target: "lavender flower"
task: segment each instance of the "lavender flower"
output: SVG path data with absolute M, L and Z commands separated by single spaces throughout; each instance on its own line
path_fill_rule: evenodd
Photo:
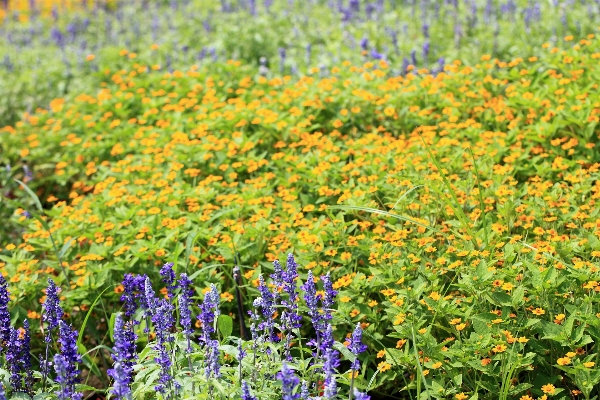
M 129 318 L 133 316 L 139 307 L 137 299 L 142 296 L 139 292 L 143 292 L 146 276 L 144 275 L 135 276 L 132 274 L 126 274 L 122 283 L 124 291 L 120 299 L 124 304 L 125 310 L 125 315 Z
M 274 285 L 275 285 L 276 289 L 278 289 L 282 287 L 284 282 L 284 272 L 279 260 L 275 260 L 273 263 L 274 271 L 274 273 L 270 275 Z M 276 297 L 278 294 L 278 290 L 276 290 L 275 295 Z
M 370 396 L 365 393 L 359 392 L 355 387 L 354 392 L 354 400 L 370 400 L 371 398 Z
M 363 352 L 367 349 L 367 346 L 362 343 L 362 327 L 358 323 L 351 337 L 350 344 L 347 348 L 356 356 Z M 360 362 L 357 357 L 351 364 L 351 369 L 354 371 L 358 371 L 360 368 Z
M 149 322 L 152 318 L 158 306 L 159 301 L 157 300 L 149 278 L 146 276 L 144 281 L 143 290 L 142 306 L 146 320 L 146 327 L 144 331 L 145 333 L 149 333 L 150 328 L 150 324 Z
M 308 400 L 310 399 L 310 395 L 308 383 L 307 382 L 303 380 L 301 386 L 300 399 L 303 400 Z
M 48 286 L 46 290 L 46 299 L 42 306 L 44 310 L 42 320 L 48 323 L 45 339 L 45 343 L 50 343 L 52 330 L 58 327 L 64 313 L 60 305 L 60 301 L 58 295 L 60 289 L 56 285 L 52 279 L 48 277 Z
M 219 355 L 220 355 L 218 347 L 220 343 L 216 340 L 209 340 L 206 347 L 206 358 L 205 375 L 208 380 L 212 377 L 217 378 L 221 376 L 220 372 Z
M 338 363 L 337 351 L 329 347 L 325 352 L 325 356 L 324 371 L 325 375 L 324 386 L 324 393 L 323 397 L 326 399 L 331 399 L 335 397 L 337 393 L 337 385 L 335 377 L 335 371 L 336 363 Z
M 158 301 L 155 300 L 156 308 L 152 314 L 152 321 L 154 325 L 157 339 L 154 349 L 158 352 L 154 360 L 160 366 L 161 370 L 159 378 L 159 384 L 155 386 L 155 390 L 161 393 L 165 394 L 167 384 L 171 384 L 173 378 L 170 373 L 172 364 L 167 346 L 168 343 L 173 342 L 173 337 L 170 332 L 174 323 L 173 314 L 173 305 L 168 301 L 164 299 Z
M 193 286 L 193 282 L 189 279 L 187 274 L 185 273 L 181 273 L 177 285 L 182 291 L 184 293 L 187 295 L 188 299 L 190 299 L 194 296 L 195 292 Z
M 120 364 L 123 371 L 128 377 L 127 381 L 124 380 L 124 383 L 131 384 L 133 381 L 133 367 L 137 358 L 136 349 L 136 344 L 137 336 L 134 332 L 132 323 L 126 323 L 120 314 L 118 314 L 115 321 L 114 330 L 114 336 L 115 342 L 113 348 L 113 358 L 115 362 Z
M 325 294 L 322 300 L 323 311 L 324 311 L 323 315 L 323 319 L 327 321 L 331 320 L 332 316 L 331 312 L 332 308 L 335 303 L 335 298 L 338 292 L 333 289 L 333 285 L 328 272 L 326 275 L 321 277 L 323 284 Z
M 300 287 L 304 292 L 304 299 L 308 308 L 308 314 L 311 320 L 314 327 L 318 331 L 319 322 L 321 319 L 321 315 L 319 311 L 318 303 L 321 298 L 320 294 L 317 294 L 314 279 L 313 273 L 309 270 L 307 278 L 305 283 Z
M 240 363 L 242 362 L 243 358 L 247 355 L 246 351 L 243 350 L 242 341 L 241 339 L 238 339 L 238 354 L 236 357 L 237 361 Z
M 242 400 L 258 400 L 257 398 L 251 395 L 249 386 L 247 382 L 246 381 L 242 381 L 241 390 L 242 391 L 241 396 Z
M 285 345 L 284 355 L 288 361 L 291 361 L 290 349 L 291 343 L 291 330 L 301 327 L 301 318 L 297 311 L 298 307 L 297 302 L 297 283 L 296 281 L 298 277 L 297 269 L 297 265 L 292 254 L 290 253 L 287 258 L 286 269 L 283 274 L 283 289 L 289 297 L 281 302 L 284 308 L 281 315 L 281 320 L 286 342 Z
M 106 374 L 114 380 L 113 386 L 111 390 L 111 398 L 115 397 L 114 398 L 118 400 L 132 400 L 132 394 L 130 386 L 130 377 L 128 372 L 121 362 L 115 362 L 112 369 L 109 369 Z
M 7 345 L 6 364 L 10 374 L 10 381 L 13 391 L 19 392 L 32 390 L 33 378 L 31 368 L 30 345 L 30 337 L 29 322 L 25 320 L 23 328 L 19 330 L 11 328 L 10 340 Z
M 75 391 L 75 384 L 79 382 L 79 372 L 76 365 L 81 362 L 81 357 L 77 352 L 76 342 L 78 333 L 63 321 L 59 321 L 59 337 L 58 341 L 60 345 L 60 354 L 54 355 L 54 367 L 57 374 L 56 382 L 60 384 L 60 389 L 56 394 L 59 400 L 81 400 L 83 395 Z
M 174 297 L 174 291 L 177 287 L 175 282 L 176 278 L 175 272 L 173 271 L 173 267 L 174 263 L 170 262 L 164 264 L 160 271 L 160 275 L 163 277 L 162 281 L 166 283 L 168 292 L 168 298 L 171 299 Z
M 211 334 L 215 332 L 214 323 L 217 319 L 219 314 L 219 296 L 218 291 L 215 285 L 211 283 L 211 288 L 205 295 L 204 301 L 200 306 L 201 314 L 197 317 L 202 324 L 202 333 L 201 342 L 208 344 L 211 339 Z
M 298 377 L 295 374 L 293 370 L 288 368 L 286 362 L 284 362 L 281 371 L 277 373 L 277 377 L 282 383 L 282 400 L 294 400 L 299 398 L 299 394 L 294 393 L 295 389 L 299 385 L 300 381 Z
M 0 343 L 6 343 L 10 340 L 11 332 L 11 319 L 10 314 L 8 308 L 8 304 L 10 301 L 10 294 L 8 290 L 8 285 L 4 277 L 0 274 Z
M 274 332 L 274 325 L 273 316 L 275 312 L 275 301 L 274 296 L 264 282 L 264 278 L 260 274 L 258 289 L 261 295 L 261 296 L 254 300 L 253 304 L 255 308 L 259 309 L 264 320 L 263 322 L 259 323 L 258 328 L 266 333 L 267 339 L 276 342 L 278 339 Z
M 5 389 L 3 384 L 4 383 L 0 382 L 0 400 L 7 400 L 6 395 Z

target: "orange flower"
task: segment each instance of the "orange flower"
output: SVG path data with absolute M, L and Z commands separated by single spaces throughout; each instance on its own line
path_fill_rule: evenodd
M 391 369 L 392 365 L 384 361 L 383 361 L 378 364 L 378 369 L 380 372 L 384 372 L 390 369 Z
M 555 386 L 552 384 L 546 384 L 541 387 L 541 389 L 544 393 L 549 394 L 554 394 L 556 390 Z
M 492 350 L 495 353 L 500 353 L 504 352 L 507 348 L 507 346 L 503 344 L 500 344 L 493 347 Z

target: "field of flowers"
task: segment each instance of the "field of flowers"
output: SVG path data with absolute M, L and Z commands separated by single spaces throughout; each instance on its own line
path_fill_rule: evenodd
M 9 2 L 0 29 L 12 38 L 0 46 L 24 49 L 17 54 L 6 52 L 1 93 L 15 93 L 16 101 L 5 100 L 0 131 L 0 216 L 4 219 L 0 237 L 0 398 L 105 399 L 313 399 L 597 399 L 600 395 L 600 266 L 600 221 L 596 203 L 600 197 L 600 95 L 600 43 L 594 34 L 597 3 L 521 3 L 363 2 L 338 2 L 131 2 Z M 405 29 L 405 39 L 398 42 L 387 28 Z M 44 32 L 23 44 L 29 28 Z M 64 63 L 42 70 L 59 53 Z M 203 57 L 188 49 L 207 46 Z M 539 20 L 553 9 L 558 19 Z M 162 36 L 152 22 L 170 29 Z

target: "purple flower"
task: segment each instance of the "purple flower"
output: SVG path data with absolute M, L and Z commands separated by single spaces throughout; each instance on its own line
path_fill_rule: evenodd
M 205 371 L 205 375 L 208 380 L 212 377 L 217 378 L 221 376 L 220 370 L 219 357 L 220 354 L 218 349 L 219 343 L 217 340 L 209 340 L 206 347 L 205 364 L 206 362 Z
M 193 332 L 191 320 L 190 300 L 185 290 L 179 297 L 178 301 L 180 316 L 180 323 L 183 328 L 183 333 L 186 337 L 187 343 L 186 353 L 189 355 L 192 351 L 191 344 L 191 337 L 190 337 Z M 191 360 L 189 363 L 191 367 Z
M 277 377 L 282 383 L 282 400 L 294 400 L 299 398 L 299 394 L 294 393 L 295 389 L 299 385 L 300 381 L 298 377 L 295 374 L 293 370 L 288 368 L 286 362 L 284 362 L 281 371 L 277 373 Z
M 274 271 L 274 273 L 270 275 L 271 278 L 276 288 L 279 288 L 283 286 L 284 272 L 279 260 L 275 260 L 273 263 Z M 277 296 L 279 291 L 275 291 L 275 296 Z
M 215 285 L 211 283 L 211 288 L 205 295 L 204 302 L 200 305 L 201 313 L 197 317 L 200 321 L 202 325 L 202 333 L 201 342 L 208 344 L 211 339 L 211 334 L 215 332 L 214 323 L 217 319 L 219 315 L 219 302 L 220 300 L 218 291 Z
M 362 327 L 358 323 L 351 337 L 350 344 L 347 348 L 356 356 L 363 352 L 367 349 L 367 346 L 362 343 Z M 357 357 L 351 364 L 351 369 L 354 371 L 358 371 L 360 368 L 360 362 Z
M 146 277 L 145 275 L 141 275 L 135 276 L 132 274 L 126 274 L 122 283 L 124 291 L 120 299 L 120 301 L 124 303 L 125 311 L 125 315 L 130 318 L 134 315 L 138 308 L 138 303 L 137 299 L 141 297 L 141 293 L 143 290 Z
M 170 262 L 164 264 L 160 271 L 160 275 L 163 277 L 162 281 L 166 283 L 168 292 L 168 298 L 171 299 L 174 297 L 174 290 L 178 287 L 175 283 L 176 277 L 174 270 L 173 272 L 173 267 L 174 263 Z
M 149 278 L 146 276 L 144 281 L 143 288 L 143 295 L 141 303 L 147 323 L 144 332 L 149 333 L 150 326 L 149 322 L 152 318 L 156 311 L 159 305 L 158 299 L 156 299 L 154 290 L 153 289 Z
M 7 345 L 6 364 L 10 374 L 10 381 L 13 391 L 29 391 L 32 389 L 33 379 L 31 368 L 30 343 L 30 337 L 29 322 L 25 319 L 23 329 L 19 330 L 11 328 L 10 340 Z
M 59 337 L 58 342 L 60 345 L 60 354 L 54 355 L 54 367 L 57 374 L 56 382 L 60 384 L 60 389 L 56 394 L 59 400 L 81 400 L 83 395 L 75 391 L 75 384 L 79 382 L 79 372 L 76 365 L 81 362 L 81 356 L 78 354 L 76 345 L 77 337 L 77 331 L 74 330 L 62 320 L 59 323 Z
M 3 384 L 4 383 L 0 382 L 0 400 L 7 400 L 6 395 L 5 389 Z
M 181 291 L 187 295 L 188 299 L 191 299 L 195 294 L 195 292 L 193 286 L 193 282 L 189 279 L 187 274 L 185 273 L 181 273 L 177 286 L 183 290 Z
M 286 269 L 283 274 L 283 290 L 288 295 L 287 299 L 282 300 L 282 304 L 284 308 L 281 315 L 282 326 L 285 334 L 286 344 L 284 354 L 287 360 L 291 361 L 290 349 L 291 341 L 291 331 L 301 326 L 301 318 L 298 314 L 297 296 L 297 283 L 296 281 L 298 277 L 297 269 L 297 265 L 292 254 L 290 253 L 287 258 Z
M 111 392 L 111 398 L 114 398 L 118 400 L 132 400 L 132 394 L 130 386 L 130 377 L 129 373 L 122 363 L 118 362 L 115 362 L 112 369 L 107 370 L 107 375 L 112 378 L 114 382 L 110 392 Z
M 243 359 L 247 354 L 246 351 L 243 350 L 242 341 L 241 339 L 238 339 L 238 354 L 236 358 L 239 363 L 241 363 Z
M 275 342 L 279 339 L 274 332 L 274 325 L 273 316 L 275 312 L 275 301 L 274 296 L 264 282 L 264 278 L 260 274 L 258 289 L 261 296 L 254 300 L 253 304 L 261 313 L 263 318 L 263 322 L 259 323 L 258 328 L 259 330 L 263 330 L 266 334 L 268 340 Z
M 332 319 L 332 315 L 331 312 L 332 308 L 335 303 L 335 298 L 338 292 L 333 289 L 333 285 L 328 272 L 326 275 L 321 277 L 323 284 L 325 294 L 322 300 L 323 311 L 324 311 L 323 315 L 323 319 L 328 321 Z
M 305 283 L 300 288 L 304 291 L 304 299 L 308 308 L 308 314 L 310 318 L 315 329 L 318 330 L 319 322 L 321 319 L 321 315 L 319 311 L 318 303 L 321 298 L 321 294 L 317 294 L 316 286 L 314 280 L 313 272 L 309 270 L 307 278 Z
M 0 273 L 0 342 L 6 343 L 10 340 L 11 332 L 11 319 L 10 314 L 8 309 L 8 305 L 10 301 L 10 293 L 8 290 L 8 285 L 4 277 Z
M 112 373 L 118 375 L 120 384 L 128 386 L 133 382 L 133 367 L 137 358 L 136 345 L 137 336 L 134 332 L 132 323 L 125 322 L 120 314 L 118 314 L 115 321 L 114 332 L 114 336 L 115 342 L 113 348 L 113 358 L 115 362 L 115 370 L 118 363 L 121 370 Z M 113 377 L 115 380 L 115 384 L 117 378 Z
M 157 340 L 154 346 L 157 355 L 154 359 L 156 363 L 160 366 L 161 370 L 159 378 L 159 384 L 155 386 L 155 390 L 164 394 L 166 393 L 166 386 L 172 382 L 173 378 L 170 373 L 172 364 L 169 352 L 166 345 L 174 340 L 171 334 L 171 330 L 174 324 L 173 313 L 173 305 L 167 300 L 163 299 L 159 301 L 155 300 L 156 307 L 152 314 L 152 322 L 154 326 Z
M 363 51 L 366 51 L 368 49 L 369 45 L 369 41 L 367 37 L 365 35 L 360 41 L 360 46 Z
M 335 375 L 335 368 L 337 363 L 339 363 L 337 351 L 329 347 L 325 352 L 325 360 L 323 369 L 325 374 L 324 387 L 324 393 L 323 397 L 326 399 L 331 399 L 335 397 L 337 393 L 337 385 Z
M 241 396 L 242 400 L 258 400 L 257 398 L 251 395 L 250 390 L 248 383 L 244 380 L 243 382 L 242 380 L 241 391 L 242 391 Z
M 305 400 L 310 400 L 310 396 L 309 387 L 307 382 L 303 380 L 301 386 L 300 399 Z
M 46 299 L 43 305 L 43 313 L 42 320 L 48 324 L 45 339 L 45 343 L 50 343 L 52 330 L 58 327 L 64 313 L 60 305 L 60 301 L 58 295 L 60 290 L 51 278 L 48 278 L 48 286 L 46 290 Z
M 354 392 L 354 400 L 370 400 L 371 398 L 370 396 L 365 393 L 359 392 L 355 387 Z

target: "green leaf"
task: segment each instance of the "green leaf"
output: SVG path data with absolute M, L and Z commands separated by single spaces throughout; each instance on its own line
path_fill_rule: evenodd
M 38 211 L 43 212 L 43 208 L 41 203 L 37 195 L 23 182 L 17 179 L 13 179 L 20 184 L 27 193 L 33 200 L 35 205 L 38 210 Z
M 82 343 L 82 340 L 87 322 L 95 306 L 98 302 L 103 294 L 109 289 L 113 287 L 114 285 L 106 288 L 98 295 L 90 307 L 88 311 L 80 328 L 77 343 L 78 345 Z
M 219 331 L 223 337 L 224 338 L 226 338 L 230 336 L 233 330 L 233 320 L 229 315 L 225 315 L 223 314 L 219 316 L 218 321 L 218 327 Z
M 119 314 L 117 313 L 112 313 L 110 317 L 109 324 L 109 334 L 111 342 L 115 343 L 114 342 L 114 327 L 117 315 Z
M 356 360 L 356 356 L 345 346 L 341 343 L 337 342 L 334 343 L 334 348 L 341 352 L 349 361 L 353 361 Z
M 512 297 L 509 295 L 505 293 L 501 292 L 494 292 L 489 295 L 492 300 L 493 303 L 499 304 L 503 306 L 511 306 L 512 304 Z
M 65 243 L 61 249 L 58 254 L 58 258 L 61 259 L 69 249 L 74 240 L 75 239 L 70 239 Z

